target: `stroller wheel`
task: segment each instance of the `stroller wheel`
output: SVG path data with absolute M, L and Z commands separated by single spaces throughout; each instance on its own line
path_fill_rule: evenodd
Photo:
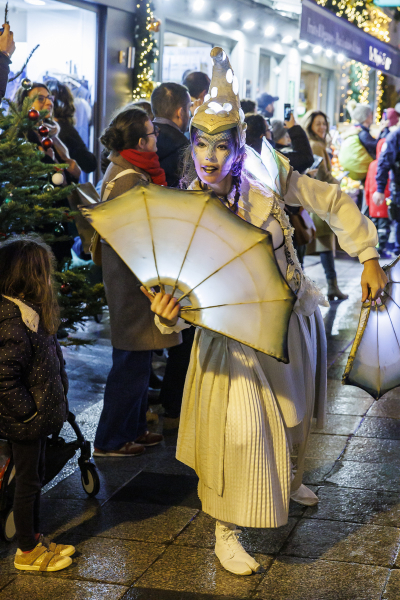
M 2 521 L 2 526 L 3 536 L 6 542 L 11 542 L 14 540 L 16 533 L 14 518 L 13 508 L 10 508 L 5 514 L 5 516 Z
M 84 490 L 88 495 L 90 497 L 96 496 L 100 489 L 100 482 L 98 474 L 95 465 L 89 462 L 84 465 L 82 470 L 81 477 L 82 486 Z M 85 474 L 87 480 L 85 483 Z

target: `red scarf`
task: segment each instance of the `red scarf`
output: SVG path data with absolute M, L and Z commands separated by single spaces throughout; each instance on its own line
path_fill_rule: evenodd
M 150 152 L 138 151 L 133 149 L 121 150 L 120 155 L 127 161 L 145 171 L 150 175 L 153 183 L 162 186 L 167 186 L 166 176 L 164 170 L 160 166 L 159 158 L 156 152 Z

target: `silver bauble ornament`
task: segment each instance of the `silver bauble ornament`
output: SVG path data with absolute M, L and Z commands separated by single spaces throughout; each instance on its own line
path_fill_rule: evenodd
M 26 78 L 24 78 L 21 82 L 21 87 L 22 85 L 23 89 L 28 90 L 32 89 L 32 82 L 30 79 Z
M 52 192 L 50 191 L 54 190 L 54 186 L 50 183 L 46 183 L 48 184 L 45 184 L 43 188 L 43 192 Z

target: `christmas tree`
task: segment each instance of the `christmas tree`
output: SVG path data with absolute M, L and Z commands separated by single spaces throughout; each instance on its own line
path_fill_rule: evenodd
M 136 7 L 134 37 L 135 59 L 134 70 L 133 75 L 134 79 L 133 84 L 133 99 L 138 100 L 149 99 L 154 87 L 152 80 L 153 72 L 152 67 L 152 63 L 157 62 L 158 51 L 152 32 L 159 32 L 160 22 L 153 16 L 152 9 L 152 4 L 146 0 L 138 0 Z
M 45 124 L 39 125 L 46 112 L 42 114 L 31 108 L 32 99 L 26 98 L 20 111 L 14 103 L 7 101 L 8 111 L 0 108 L 0 240 L 5 239 L 14 234 L 37 233 L 51 246 L 57 257 L 58 267 L 55 278 L 58 286 L 63 326 L 74 330 L 87 317 L 101 314 L 105 299 L 103 285 L 91 283 L 90 267 L 70 268 L 70 261 L 63 259 L 71 244 L 71 237 L 68 232 L 68 225 L 73 221 L 74 215 L 67 206 L 67 198 L 74 186 L 55 185 L 64 179 L 60 170 L 69 166 L 43 163 L 43 152 L 38 149 L 37 145 L 28 141 L 28 134 L 34 130 L 41 138 L 41 146 L 45 149 L 52 148 L 52 141 L 47 136 L 48 130 Z

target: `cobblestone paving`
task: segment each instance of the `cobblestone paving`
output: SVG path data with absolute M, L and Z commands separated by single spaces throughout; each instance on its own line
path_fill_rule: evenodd
M 356 261 L 340 259 L 337 263 L 340 285 L 349 295 L 349 299 L 324 310 L 328 341 L 328 418 L 324 431 L 313 429 L 307 455 L 305 482 L 318 494 L 321 503 L 314 509 L 292 504 L 288 524 L 276 530 L 244 529 L 241 538 L 243 544 L 265 568 L 264 573 L 242 578 L 230 574 L 221 567 L 213 553 L 213 520 L 202 512 L 196 492 L 196 477 L 193 471 L 174 459 L 176 436 L 168 436 L 161 446 L 149 449 L 138 458 L 102 459 L 96 461 L 101 481 L 101 489 L 96 499 L 88 499 L 82 488 L 76 458 L 71 460 L 56 479 L 46 486 L 42 506 L 44 528 L 54 539 L 76 545 L 77 550 L 70 568 L 54 574 L 30 574 L 17 572 L 13 567 L 14 544 L 0 543 L 0 600 L 43 600 L 58 598 L 65 600 L 211 600 L 255 599 L 262 600 L 394 600 L 400 599 L 400 560 L 398 556 L 400 541 L 400 418 L 399 390 L 393 390 L 377 403 L 359 388 L 342 387 L 340 380 L 358 321 L 361 267 Z M 112 360 L 107 318 L 100 324 L 90 323 L 82 334 L 96 340 L 96 345 L 64 350 L 71 384 L 70 403 L 85 436 L 93 442 L 106 378 Z M 318 259 L 310 256 L 307 260 L 307 273 L 323 287 L 324 281 Z M 74 438 L 67 425 L 62 433 L 67 440 Z

